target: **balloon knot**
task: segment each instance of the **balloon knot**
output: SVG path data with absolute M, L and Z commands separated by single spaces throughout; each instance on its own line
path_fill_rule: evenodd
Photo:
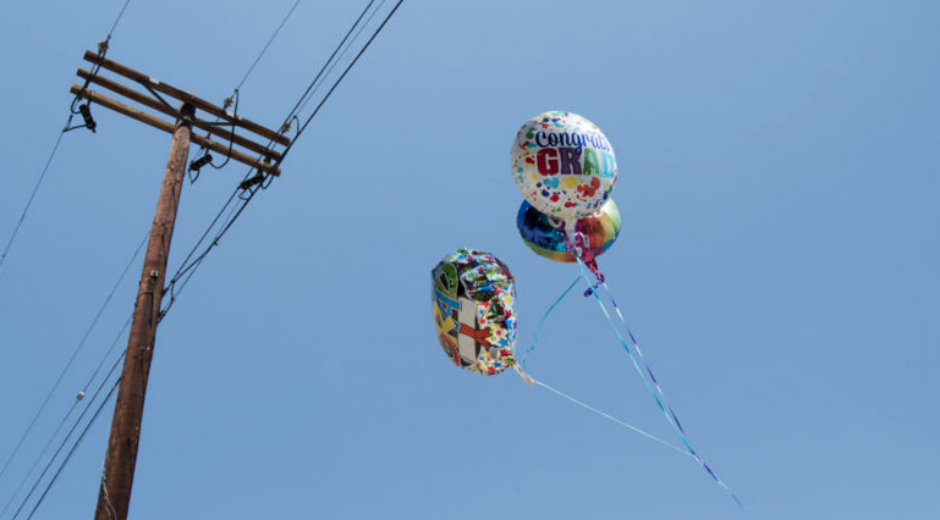
M 605 276 L 600 272 L 595 260 L 592 259 L 584 263 L 595 276 L 597 280 L 590 288 L 585 291 L 584 296 L 587 297 L 591 296 L 596 290 L 599 286 L 605 282 Z
M 528 384 L 534 388 L 534 381 L 532 377 L 527 374 L 520 368 L 518 364 L 514 364 L 513 367 L 523 380 Z

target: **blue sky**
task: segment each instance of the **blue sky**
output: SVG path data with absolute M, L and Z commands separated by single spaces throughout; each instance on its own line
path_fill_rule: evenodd
M 617 152 L 619 179 L 613 194 L 623 218 L 623 233 L 598 261 L 695 447 L 743 500 L 752 519 L 936 518 L 940 512 L 937 320 L 940 136 L 938 3 L 916 1 L 744 2 L 439 2 L 407 0 L 292 149 L 281 177 L 256 198 L 191 280 L 158 332 L 131 509 L 134 518 L 478 518 L 734 518 L 744 516 L 694 461 L 507 374 L 488 378 L 455 369 L 436 343 L 431 316 L 429 270 L 460 245 L 491 251 L 508 264 L 516 278 L 520 350 L 530 345 L 540 316 L 578 271 L 531 254 L 515 232 L 515 215 L 522 200 L 509 171 L 509 146 L 524 120 L 549 109 L 576 111 L 601 127 Z M 170 136 L 95 107 L 98 130 L 67 133 L 0 271 L 0 391 L 4 396 L 0 457 L 6 461 L 149 227 Z M 0 86 L 4 110 L 0 235 L 5 245 L 64 122 L 82 53 L 103 39 L 124 2 L 118 0 L 65 3 L 42 0 L 9 6 L 0 22 L 0 44 L 8 50 Z M 293 2 L 131 2 L 114 33 L 108 57 L 218 103 L 232 92 Z M 533 376 L 656 436 L 678 444 L 594 302 L 576 295 L 559 304 L 527 362 Z M 240 114 L 277 127 L 366 3 L 304 1 L 241 89 Z M 0 505 L 19 504 L 29 468 L 120 331 L 133 305 L 139 259 L 125 278 L 0 484 Z M 92 515 L 112 412 L 107 407 L 62 473 L 34 518 Z M 232 164 L 185 186 L 170 264 L 174 271 L 246 171 Z

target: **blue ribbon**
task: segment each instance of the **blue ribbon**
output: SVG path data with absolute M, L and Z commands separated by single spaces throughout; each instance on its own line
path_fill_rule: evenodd
M 539 322 L 537 326 L 532 345 L 525 351 L 520 361 L 523 370 L 527 369 L 525 361 L 530 352 L 532 352 L 537 346 L 539 339 L 539 333 L 543 325 L 549 316 L 560 302 L 565 299 L 570 292 L 583 277 L 579 274 L 575 279 L 556 300 L 552 303 Z
M 593 295 L 598 303 L 624 349 L 628 354 L 632 363 L 663 414 L 679 435 L 683 444 L 691 455 L 715 481 L 719 485 L 730 495 L 739 508 L 744 510 L 744 506 L 739 499 L 691 446 L 674 410 L 669 406 L 661 387 L 644 357 L 638 343 L 629 328 L 626 324 L 609 287 L 604 279 L 599 279 L 599 284 L 604 286 L 634 348 L 631 349 L 617 325 L 611 317 L 607 309 L 596 290 L 592 290 L 584 296 Z M 581 272 L 580 279 L 584 279 L 589 288 L 593 288 L 587 276 L 588 269 L 579 256 L 576 256 Z M 637 358 L 643 362 L 645 371 L 641 368 Z M 634 349 L 638 355 L 633 355 Z

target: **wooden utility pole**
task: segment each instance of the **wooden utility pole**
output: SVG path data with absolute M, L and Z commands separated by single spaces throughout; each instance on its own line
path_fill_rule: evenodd
M 174 132 L 144 261 L 130 332 L 108 445 L 104 473 L 94 520 L 123 519 L 127 516 L 139 442 L 144 403 L 164 288 L 169 250 L 186 169 L 191 132 L 191 121 L 194 115 L 194 106 L 183 104 Z
M 190 144 L 194 143 L 248 165 L 265 174 L 278 175 L 282 154 L 273 149 L 275 145 L 287 146 L 291 142 L 288 138 L 194 96 L 91 52 L 86 52 L 85 59 L 101 69 L 109 70 L 146 88 L 150 96 L 81 68 L 77 74 L 87 81 L 84 87 L 73 85 L 71 91 L 81 99 L 92 102 L 172 134 L 172 141 L 144 261 L 115 408 L 94 520 L 123 520 L 127 518 L 139 444 L 145 397 L 166 280 L 166 268 L 181 190 L 184 182 Z M 175 124 L 101 95 L 87 88 L 92 83 L 97 84 L 144 106 L 175 118 Z M 235 132 L 237 127 L 269 140 L 266 147 Z M 219 119 L 219 123 L 204 121 L 196 117 L 196 109 L 202 110 Z M 88 106 L 81 106 L 81 111 L 89 129 L 95 126 Z M 183 103 L 179 110 L 173 109 L 161 94 L 172 97 Z M 206 137 L 193 134 L 193 127 L 206 130 Z M 211 140 L 209 134 L 221 137 L 226 143 Z M 261 155 L 252 158 L 251 152 Z

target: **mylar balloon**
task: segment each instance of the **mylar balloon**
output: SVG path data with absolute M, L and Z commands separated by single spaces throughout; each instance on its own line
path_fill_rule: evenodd
M 554 111 L 542 114 L 531 119 L 523 125 L 516 137 L 511 153 L 513 175 L 522 194 L 537 210 L 548 215 L 570 221 L 590 216 L 607 200 L 616 182 L 617 168 L 614 153 L 610 144 L 599 128 L 587 119 L 569 112 Z
M 492 254 L 461 248 L 441 261 L 432 271 L 433 314 L 439 341 L 445 352 L 456 365 L 468 370 L 485 375 L 493 375 L 515 365 L 514 350 L 516 327 L 514 280 L 507 267 Z
M 564 223 L 537 211 L 530 203 L 523 201 L 517 216 L 517 227 L 526 245 L 539 255 L 557 262 L 575 262 L 576 258 L 573 252 L 569 251 L 568 244 L 573 244 L 573 238 L 566 242 Z M 582 234 L 585 240 L 585 244 L 590 250 L 592 258 L 598 256 L 609 248 L 617 238 L 621 229 L 621 220 L 618 208 L 611 198 L 594 214 L 578 220 L 575 225 L 575 231 Z

